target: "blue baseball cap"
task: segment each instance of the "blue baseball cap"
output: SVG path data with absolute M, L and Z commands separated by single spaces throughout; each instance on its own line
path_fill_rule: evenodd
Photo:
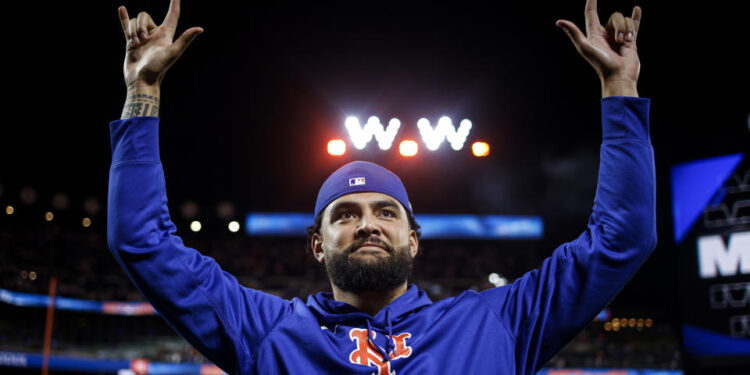
M 338 169 L 329 176 L 320 189 L 317 198 L 314 217 L 318 216 L 331 202 L 340 197 L 347 194 L 363 192 L 376 192 L 388 195 L 402 204 L 406 211 L 413 215 L 412 210 L 405 187 L 398 176 L 384 167 L 374 163 L 363 161 L 355 161 L 347 164 Z

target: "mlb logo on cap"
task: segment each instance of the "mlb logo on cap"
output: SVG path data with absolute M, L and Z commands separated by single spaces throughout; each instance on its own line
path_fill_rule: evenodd
M 358 177 L 354 178 L 350 178 L 349 181 L 349 186 L 352 186 L 365 185 L 365 178 L 363 177 Z

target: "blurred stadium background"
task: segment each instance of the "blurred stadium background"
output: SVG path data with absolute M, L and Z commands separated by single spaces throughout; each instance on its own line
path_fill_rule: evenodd
M 321 270 L 304 250 L 304 230 L 320 184 L 331 171 L 348 161 L 362 159 L 380 163 L 402 176 L 418 218 L 431 223 L 412 278 L 433 300 L 508 283 L 540 264 L 558 245 L 577 236 L 584 227 L 594 198 L 600 138 L 599 84 L 595 75 L 553 22 L 563 17 L 582 25 L 583 2 L 484 4 L 460 3 L 199 3 L 184 1 L 180 30 L 198 24 L 206 30 L 169 72 L 162 89 L 161 150 L 173 218 L 185 243 L 214 258 L 244 285 L 291 299 L 330 288 Z M 12 111 L 0 132 L 0 374 L 39 373 L 46 362 L 52 374 L 220 374 L 156 315 L 111 256 L 106 245 L 107 178 L 110 156 L 107 122 L 119 116 L 124 97 L 121 69 L 123 46 L 116 10 L 120 2 L 105 2 L 57 4 L 39 10 L 15 3 L 8 12 L 28 17 L 7 44 L 15 69 L 7 72 Z M 750 97 L 742 9 L 694 9 L 682 4 L 600 1 L 600 17 L 642 5 L 644 16 L 638 45 L 642 63 L 640 94 L 652 99 L 651 126 L 657 164 L 659 244 L 655 253 L 619 296 L 542 370 L 541 374 L 750 374 L 750 259 L 746 238 L 750 217 L 744 202 L 750 201 Z M 441 116 L 473 122 L 462 149 L 454 150 L 446 141 L 432 152 L 417 124 L 424 117 L 434 126 Z M 383 151 L 373 140 L 360 150 L 344 124 L 350 115 L 364 124 L 375 115 L 386 128 L 392 117 L 402 122 L 391 147 Z M 716 261 L 717 275 L 701 278 L 697 241 L 719 235 L 719 249 L 734 257 Z M 131 16 L 144 9 L 160 20 L 169 2 L 126 1 Z M 473 142 L 487 142 L 489 154 L 480 158 L 471 154 Z M 415 156 L 402 156 L 399 145 L 409 139 L 417 145 Z M 341 156 L 328 153 L 330 140 L 341 140 L 345 148 Z

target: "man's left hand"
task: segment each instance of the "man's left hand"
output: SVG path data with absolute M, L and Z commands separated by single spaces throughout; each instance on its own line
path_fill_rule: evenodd
M 556 25 L 564 30 L 571 40 L 578 51 L 595 69 L 602 83 L 602 97 L 613 96 L 638 96 L 636 86 L 640 69 L 640 63 L 637 51 L 636 41 L 641 18 L 641 7 L 635 6 L 630 17 L 624 17 L 622 13 L 616 12 L 611 15 L 606 26 L 602 26 L 598 17 L 596 0 L 587 0 L 585 11 L 586 35 L 572 22 L 567 20 L 557 20 Z

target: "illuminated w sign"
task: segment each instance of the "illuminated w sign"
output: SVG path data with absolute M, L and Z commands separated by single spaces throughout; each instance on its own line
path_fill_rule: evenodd
M 444 116 L 439 119 L 437 124 L 434 129 L 430 126 L 430 122 L 425 118 L 419 119 L 417 123 L 418 128 L 423 141 L 429 150 L 434 151 L 438 149 L 443 140 L 447 139 L 453 149 L 458 151 L 462 148 L 472 126 L 472 122 L 467 119 L 462 120 L 457 131 L 452 123 L 450 118 Z
M 380 149 L 385 150 L 389 150 L 402 123 L 396 118 L 392 118 L 389 122 L 387 127 L 384 127 L 377 116 L 371 116 L 365 125 L 361 126 L 359 120 L 355 117 L 348 117 L 345 121 L 345 126 L 349 134 L 351 141 L 356 149 L 364 149 L 374 136 Z M 427 148 L 431 151 L 437 150 L 442 142 L 446 140 L 449 142 L 454 150 L 461 150 L 464 144 L 472 127 L 472 123 L 467 118 L 461 121 L 457 130 L 449 117 L 443 116 L 438 121 L 434 129 L 426 118 L 422 118 L 418 120 L 417 125 L 422 139 Z
M 373 135 L 378 143 L 378 145 L 382 150 L 386 150 L 390 148 L 400 127 L 401 123 L 398 119 L 394 118 L 390 120 L 388 125 L 385 129 L 380 122 L 379 118 L 375 116 L 371 116 L 363 127 L 360 126 L 359 120 L 355 117 L 348 117 L 344 123 L 354 146 L 358 149 L 364 149 L 367 143 L 371 142 Z

